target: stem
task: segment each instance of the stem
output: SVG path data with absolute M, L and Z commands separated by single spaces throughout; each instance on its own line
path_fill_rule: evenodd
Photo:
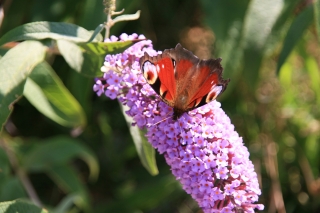
M 111 15 L 110 12 L 107 16 L 107 22 L 105 24 L 105 39 L 108 38 L 109 38 L 110 34 L 110 30 L 111 26 L 110 25 L 110 21 L 112 21 Z
M 8 157 L 10 163 L 13 169 L 18 177 L 22 183 L 27 193 L 34 204 L 40 207 L 42 207 L 43 206 L 40 200 L 29 179 L 25 170 L 20 167 L 17 159 L 14 153 L 8 145 L 4 138 L 0 139 L 0 145 L 6 153 Z
M 105 6 L 105 10 L 104 10 L 107 15 L 107 21 L 105 23 L 105 28 L 106 30 L 105 35 L 105 39 L 108 38 L 109 38 L 110 33 L 110 29 L 113 24 L 113 22 L 112 17 L 111 17 L 114 12 L 116 8 L 116 0 L 104 0 L 103 2 Z

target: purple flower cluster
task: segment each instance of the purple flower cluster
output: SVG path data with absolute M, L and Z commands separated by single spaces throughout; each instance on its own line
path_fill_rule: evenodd
M 93 88 L 99 97 L 102 93 L 112 99 L 116 98 L 123 104 L 130 108 L 126 113 L 134 119 L 136 125 L 140 128 L 146 128 L 148 141 L 162 154 L 164 154 L 166 161 L 170 166 L 173 174 L 182 185 L 184 190 L 194 198 L 205 213 L 254 212 L 254 208 L 261 210 L 265 207 L 261 204 L 254 204 L 261 193 L 253 164 L 249 159 L 249 152 L 231 123 L 229 118 L 221 108 L 219 102 L 215 101 L 182 115 L 176 122 L 172 120 L 173 109 L 164 103 L 147 83 L 142 74 L 140 68 L 139 60 L 146 51 L 151 57 L 161 53 L 154 50 L 150 40 L 144 40 L 135 44 L 120 54 L 106 56 L 104 65 L 101 69 L 104 73 L 103 77 L 97 79 Z M 121 34 L 120 40 L 144 38 L 144 36 Z M 107 41 L 115 41 L 119 39 L 113 36 Z

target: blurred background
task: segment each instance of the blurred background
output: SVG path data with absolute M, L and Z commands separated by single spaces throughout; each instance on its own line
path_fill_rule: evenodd
M 311 0 L 275 0 L 271 1 L 257 0 L 152 0 L 117 0 L 117 10 L 125 9 L 125 14 L 131 14 L 141 9 L 140 20 L 117 23 L 111 30 L 111 35 L 130 34 L 134 33 L 143 34 L 152 41 L 156 50 L 171 48 L 180 43 L 200 58 L 221 57 L 224 70 L 224 78 L 231 78 L 228 89 L 218 99 L 251 153 L 250 158 L 254 163 L 262 191 L 259 202 L 265 204 L 265 212 L 301 212 L 320 213 L 320 181 L 319 177 L 320 161 L 319 149 L 320 123 L 320 67 L 319 28 L 319 2 L 316 7 Z M 71 199 L 75 202 L 69 212 L 110 212 L 155 213 L 166 212 L 189 213 L 201 212 L 196 203 L 182 190 L 180 185 L 172 175 L 162 156 L 156 154 L 159 175 L 152 176 L 141 164 L 127 125 L 117 101 L 102 97 L 97 97 L 92 90 L 94 79 L 83 76 L 72 70 L 61 56 L 50 57 L 49 63 L 62 81 L 84 110 L 87 122 L 86 127 L 80 131 L 73 128 L 61 126 L 43 115 L 24 98 L 20 99 L 4 129 L 6 141 L 12 148 L 11 152 L 0 148 L 0 201 L 7 201 L 28 196 L 17 174 L 21 168 L 26 170 L 32 186 L 45 206 L 49 209 L 60 207 Z M 25 23 L 37 21 L 49 21 L 74 23 L 91 31 L 106 20 L 101 0 L 6 0 L 1 2 L 4 9 L 4 16 L 0 29 L 0 37 L 10 30 Z M 50 169 L 37 163 L 41 156 L 57 163 Z M 18 162 L 12 162 L 9 152 L 14 155 Z M 90 178 L 93 172 L 96 178 Z M 75 194 L 80 196 L 73 200 Z

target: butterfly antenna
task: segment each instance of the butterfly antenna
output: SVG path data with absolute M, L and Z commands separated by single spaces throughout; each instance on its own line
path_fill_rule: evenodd
M 165 118 L 151 125 L 153 125 L 153 126 L 158 124 L 168 119 L 174 117 L 172 116 L 168 116 L 170 113 L 170 112 L 165 115 L 169 117 L 167 117 Z

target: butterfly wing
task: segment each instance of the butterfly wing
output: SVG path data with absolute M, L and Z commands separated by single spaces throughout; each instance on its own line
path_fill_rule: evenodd
M 174 99 L 176 96 L 176 81 L 174 75 L 174 65 L 172 60 L 169 56 L 166 51 L 163 54 L 152 57 L 145 53 L 143 57 L 140 60 L 141 69 L 144 76 L 147 82 L 162 99 L 165 103 L 166 102 L 169 106 L 174 107 Z
M 198 76 L 192 80 L 194 81 L 193 87 L 190 91 L 197 91 L 192 94 L 190 94 L 190 98 L 188 106 L 189 109 L 193 109 L 204 105 L 216 99 L 218 95 L 222 93 L 226 88 L 230 79 L 224 80 L 222 77 L 222 73 L 223 69 L 220 63 L 221 59 L 219 58 L 217 59 L 201 60 L 198 66 L 194 70 L 194 76 Z
M 169 50 L 168 53 L 172 59 L 176 61 L 176 66 L 174 70 L 177 87 L 177 96 L 175 100 L 175 108 L 177 108 L 181 111 L 189 111 L 195 108 L 206 104 L 213 100 L 226 89 L 227 85 L 230 80 L 223 80 L 222 75 L 223 68 L 220 63 L 221 59 L 220 58 L 216 59 L 202 60 L 193 55 L 193 53 L 185 49 L 179 44 L 173 49 Z
M 185 112 L 206 104 L 213 100 L 226 89 L 229 80 L 223 80 L 222 75 L 223 68 L 220 63 L 221 59 L 200 60 L 191 52 L 185 49 L 179 44 L 173 49 L 167 49 L 162 54 L 152 57 L 146 53 L 140 60 L 141 69 L 145 78 L 154 90 L 162 99 L 165 103 L 174 108 L 173 120 L 175 120 L 181 116 Z

